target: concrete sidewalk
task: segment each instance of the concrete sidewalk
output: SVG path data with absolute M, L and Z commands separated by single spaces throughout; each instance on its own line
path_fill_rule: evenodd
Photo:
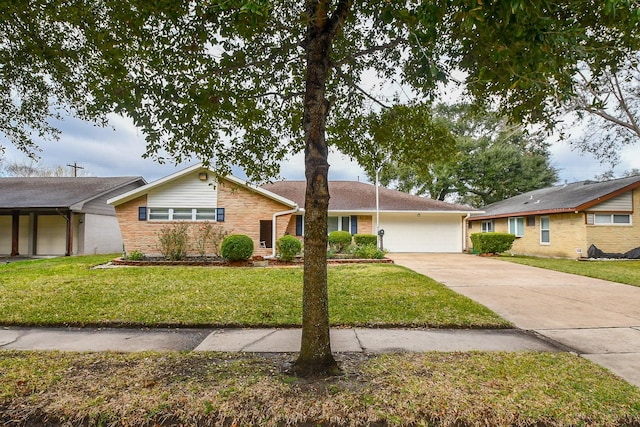
M 104 351 L 129 352 L 144 351 L 189 351 L 260 352 L 296 352 L 300 350 L 301 329 L 122 329 L 107 328 L 103 329 L 67 328 L 17 328 L 8 327 L 0 329 L 0 350 L 53 350 L 87 352 Z M 371 353 L 445 351 L 559 351 L 558 347 L 533 334 L 518 330 L 442 330 L 349 328 L 331 330 L 332 350 L 336 352 L 362 352 Z
M 443 283 L 451 289 L 484 305 L 522 329 L 534 332 L 562 345 L 614 372 L 634 385 L 640 386 L 640 288 L 608 281 L 521 265 L 501 260 L 464 254 L 389 254 L 395 262 Z

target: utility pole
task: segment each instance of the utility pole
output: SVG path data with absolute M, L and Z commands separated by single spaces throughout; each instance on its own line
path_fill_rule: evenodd
M 72 168 L 73 168 L 74 172 L 73 176 L 76 177 L 77 177 L 77 173 L 78 169 L 84 169 L 84 167 L 78 166 L 76 161 L 75 160 L 73 164 L 68 164 L 66 165 Z

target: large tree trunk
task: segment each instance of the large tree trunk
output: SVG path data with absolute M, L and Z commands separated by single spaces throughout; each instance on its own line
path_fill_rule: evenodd
M 303 123 L 306 143 L 305 152 L 305 170 L 306 174 L 304 260 L 303 311 L 302 340 L 300 354 L 295 364 L 295 371 L 300 375 L 329 374 L 338 372 L 338 367 L 332 354 L 330 345 L 326 255 L 327 249 L 327 219 L 329 199 L 328 182 L 328 148 L 325 133 L 329 104 L 326 98 L 326 82 L 330 67 L 329 53 L 332 40 L 344 21 L 350 1 L 340 1 L 332 18 L 327 17 L 330 0 L 308 0 L 306 5 L 309 19 L 305 43 L 307 68 Z

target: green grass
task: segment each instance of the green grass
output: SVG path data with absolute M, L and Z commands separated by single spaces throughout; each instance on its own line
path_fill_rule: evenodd
M 284 367 L 293 355 L 256 356 L 212 353 L 194 353 L 80 354 L 53 352 L 0 352 L 0 423 L 27 425 L 271 425 L 355 426 L 382 425 L 506 426 L 511 425 L 570 426 L 619 426 L 640 424 L 640 391 L 587 360 L 565 353 L 436 353 L 369 356 L 361 354 L 338 354 L 345 373 L 337 377 L 301 379 L 291 376 Z
M 499 259 L 511 262 L 558 271 L 607 280 L 636 286 L 640 286 L 640 260 L 608 261 L 580 261 L 569 259 L 561 259 L 543 258 L 519 256 L 504 256 Z
M 90 256 L 18 262 L 0 266 L 0 325 L 30 325 L 211 326 L 299 326 L 301 322 L 302 298 L 302 271 L 301 267 L 287 268 L 169 267 L 137 267 L 94 269 L 89 267 L 109 261 L 109 256 Z M 332 325 L 357 326 L 486 327 L 506 327 L 511 325 L 486 308 L 432 280 L 403 267 L 381 264 L 331 266 L 328 273 L 330 316 Z

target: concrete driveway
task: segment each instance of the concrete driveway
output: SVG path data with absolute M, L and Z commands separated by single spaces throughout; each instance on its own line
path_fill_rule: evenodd
M 395 262 L 443 283 L 453 290 L 484 305 L 522 329 L 536 332 L 611 370 L 631 383 L 640 386 L 640 287 L 625 285 L 607 281 L 520 265 L 496 259 L 464 254 L 388 254 Z

